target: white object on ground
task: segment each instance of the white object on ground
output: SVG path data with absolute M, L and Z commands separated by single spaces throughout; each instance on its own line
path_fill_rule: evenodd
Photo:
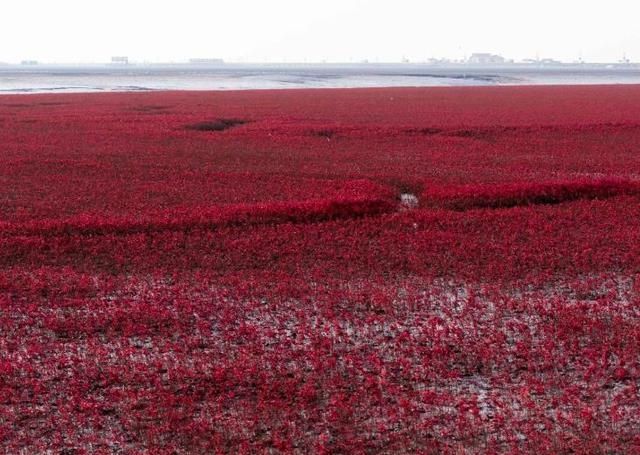
M 400 199 L 401 205 L 405 208 L 414 208 L 418 207 L 419 202 L 417 197 L 413 194 L 409 193 L 403 193 L 400 195 Z

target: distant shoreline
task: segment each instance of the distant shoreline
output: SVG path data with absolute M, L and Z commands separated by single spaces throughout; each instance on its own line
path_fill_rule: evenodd
M 246 92 L 276 92 L 323 91 L 351 91 L 370 90 L 403 89 L 411 90 L 418 89 L 503 89 L 518 87 L 524 88 L 539 87 L 551 88 L 556 87 L 605 87 L 628 86 L 640 86 L 640 81 L 636 82 L 598 83 L 571 83 L 561 84 L 557 83 L 541 84 L 530 84 L 524 83 L 520 84 L 466 85 L 428 85 L 416 86 L 408 85 L 331 87 L 333 86 L 317 87 L 288 87 L 276 88 L 272 87 L 252 88 L 184 89 L 175 88 L 167 89 L 152 89 L 148 88 L 97 90 L 74 90 L 70 89 L 44 90 L 27 90 L 5 91 L 0 90 L 0 97 L 21 96 L 68 95 L 82 95 L 139 94 L 185 93 Z
M 583 65 L 543 66 L 511 64 L 499 66 L 465 65 L 375 64 L 289 64 L 151 65 L 10 65 L 0 66 L 0 94 L 65 93 L 169 91 L 220 91 L 285 89 L 426 87 L 542 85 L 599 85 L 640 84 L 640 67 L 630 66 L 615 67 Z

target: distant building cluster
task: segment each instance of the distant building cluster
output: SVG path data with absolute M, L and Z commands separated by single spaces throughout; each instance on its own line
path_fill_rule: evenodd
M 111 58 L 111 63 L 114 64 L 118 64 L 125 65 L 129 64 L 129 60 L 127 56 L 115 56 Z
M 560 61 L 550 58 L 543 58 L 541 59 L 525 59 L 524 58 L 523 63 L 531 64 L 544 65 L 561 65 L 564 63 Z
M 398 61 L 403 64 L 425 64 L 443 66 L 505 66 L 548 67 L 587 66 L 609 68 L 640 68 L 640 62 L 631 61 L 625 53 L 618 61 L 607 63 L 590 62 L 584 61 L 581 57 L 572 61 L 563 61 L 552 58 L 528 58 L 516 60 L 510 58 L 506 58 L 501 55 L 487 52 L 475 52 L 468 56 L 456 59 L 445 58 L 428 58 L 424 60 L 411 60 L 405 55 Z M 128 56 L 111 56 L 110 64 L 116 66 L 162 65 L 166 66 L 181 65 L 198 65 L 215 67 L 226 63 L 222 58 L 208 57 L 191 58 L 187 60 L 162 62 L 140 61 L 130 60 Z M 56 63 L 40 62 L 36 60 L 22 60 L 19 65 L 30 66 L 64 65 L 64 63 Z M 349 63 L 365 64 L 374 63 L 367 59 L 356 59 L 350 58 Z M 16 64 L 0 62 L 0 66 L 8 66 Z M 321 60 L 320 64 L 326 64 L 327 60 Z M 392 62 L 379 62 L 383 64 L 387 64 Z M 294 64 L 303 64 L 299 61 Z M 305 58 L 304 65 L 308 62 Z M 375 58 L 375 64 L 379 63 Z
M 189 61 L 190 64 L 220 64 L 224 63 L 223 59 L 219 58 L 191 58 Z
M 474 53 L 468 58 L 467 63 L 472 64 L 501 64 L 505 63 L 505 58 L 499 55 L 487 53 Z

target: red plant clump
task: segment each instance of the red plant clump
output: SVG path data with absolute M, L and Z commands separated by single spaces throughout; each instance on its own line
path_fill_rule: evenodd
M 486 184 L 472 184 L 456 187 L 436 186 L 422 193 L 422 197 L 426 206 L 460 210 L 468 210 L 474 208 L 492 208 L 511 207 L 536 204 L 555 204 L 582 199 L 602 199 L 625 195 L 640 195 L 640 180 L 634 181 L 617 179 L 585 178 L 579 178 L 569 181 L 533 183 Z
M 36 95 L 0 96 L 0 451 L 8 453 L 472 453 L 636 453 L 640 445 L 640 86 L 583 87 L 521 87 Z

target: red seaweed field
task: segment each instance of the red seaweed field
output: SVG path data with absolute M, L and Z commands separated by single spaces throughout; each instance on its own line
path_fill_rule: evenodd
M 100 454 L 285 453 L 353 454 L 454 453 L 640 453 L 640 86 L 492 87 L 17 95 L 0 96 L 0 453 Z

